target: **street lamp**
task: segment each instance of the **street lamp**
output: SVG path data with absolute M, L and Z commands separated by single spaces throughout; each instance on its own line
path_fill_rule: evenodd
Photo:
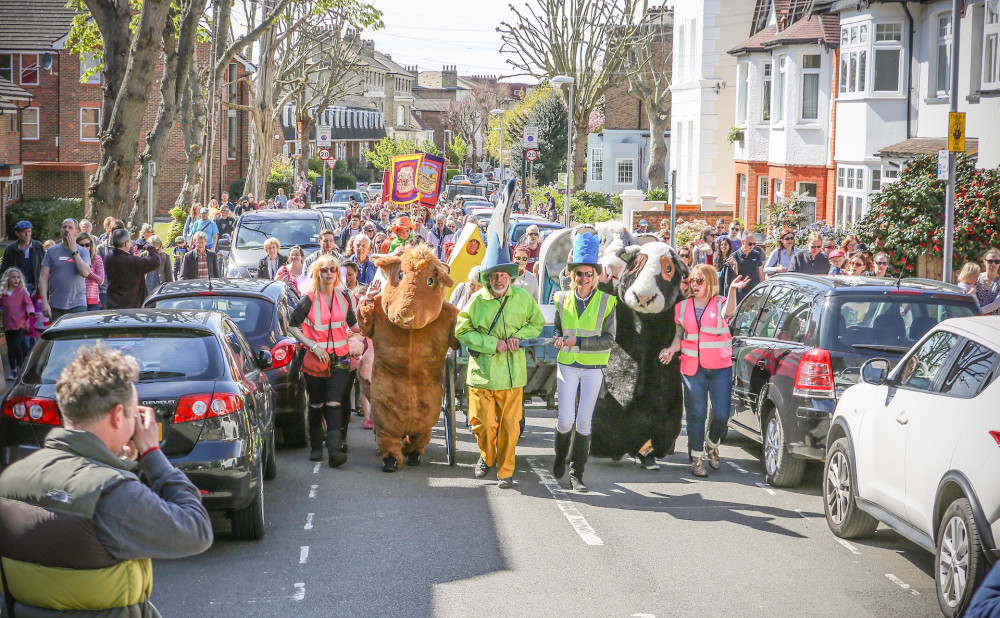
M 443 132 L 443 148 L 442 150 L 445 155 L 445 158 L 447 158 L 447 149 L 448 137 L 452 134 L 452 130 L 445 129 Z
M 503 124 L 503 120 L 504 110 L 498 108 L 490 111 L 490 114 L 494 116 L 499 116 L 500 120 L 499 164 L 500 168 L 500 182 L 504 182 L 505 168 L 503 157 L 503 141 L 504 137 Z
M 575 80 L 572 76 L 558 75 L 552 78 L 550 82 L 554 88 L 560 89 L 565 84 L 569 84 L 569 90 L 567 99 L 568 119 L 567 142 L 567 175 L 565 192 L 564 221 L 564 225 L 569 228 L 570 222 L 570 195 L 572 164 L 572 147 L 573 93 Z

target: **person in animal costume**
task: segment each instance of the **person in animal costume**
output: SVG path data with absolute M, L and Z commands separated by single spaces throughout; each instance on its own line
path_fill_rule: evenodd
M 486 236 L 487 252 L 479 275 L 484 287 L 474 294 L 457 318 L 456 337 L 471 350 L 467 378 L 469 390 L 469 415 L 471 428 L 478 441 L 480 457 L 475 469 L 475 478 L 483 478 L 495 464 L 500 488 L 509 488 L 514 486 L 515 449 L 520 435 L 520 424 L 523 414 L 523 389 L 527 382 L 526 352 L 520 346 L 520 341 L 536 338 L 540 335 L 545 323 L 544 317 L 534 298 L 526 291 L 511 284 L 518 274 L 518 266 L 510 261 L 509 220 L 513 206 L 516 183 L 511 179 L 503 189 L 502 196 L 488 226 Z

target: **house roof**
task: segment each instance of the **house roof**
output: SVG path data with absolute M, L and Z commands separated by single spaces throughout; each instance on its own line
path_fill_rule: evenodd
M 754 51 L 766 51 L 764 44 L 772 38 L 777 32 L 777 25 L 768 25 L 756 34 L 747 39 L 739 45 L 727 51 L 730 54 L 739 54 Z
M 755 34 L 751 28 L 751 36 L 739 45 L 729 50 L 729 54 L 736 55 L 749 52 L 763 51 L 782 45 L 816 43 L 821 43 L 832 47 L 839 45 L 839 14 L 826 14 L 808 13 L 806 0 L 773 0 L 773 15 L 775 23 L 765 26 Z M 758 0 L 755 11 L 762 14 L 772 8 L 770 0 Z
M 32 51 L 45 52 L 53 49 L 53 44 L 68 33 L 76 12 L 67 8 L 65 0 L 33 0 L 30 4 L 30 9 L 23 0 L 0 0 L 0 51 Z
M 420 130 L 430 130 L 431 128 L 427 123 L 422 121 L 422 119 L 411 111 L 410 118 L 410 127 L 419 129 Z
M 823 43 L 829 45 L 839 45 L 839 15 L 814 15 L 795 22 L 785 29 L 777 33 L 764 43 L 764 47 L 772 47 L 785 44 L 804 43 Z
M 884 158 L 909 158 L 921 155 L 934 154 L 949 147 L 947 138 L 911 138 L 884 148 L 875 154 Z M 966 137 L 966 154 L 978 154 L 978 139 Z
M 32 99 L 33 95 L 4 78 L 0 76 L 0 100 L 9 101 L 28 101 Z
M 376 50 L 374 52 L 374 60 L 380 64 L 391 73 L 400 74 L 406 76 L 416 77 L 405 68 L 392 60 L 391 57 Z
M 418 83 L 420 87 L 431 89 L 442 89 L 442 71 L 420 71 L 418 77 Z M 448 87 L 451 89 L 459 89 L 470 90 L 474 88 L 476 83 L 459 75 L 457 81 L 458 85 L 457 88 L 453 87 Z

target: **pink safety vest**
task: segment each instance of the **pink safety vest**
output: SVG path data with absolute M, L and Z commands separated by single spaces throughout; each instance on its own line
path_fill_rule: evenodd
M 693 299 L 687 299 L 678 303 L 675 308 L 675 322 L 683 327 L 684 333 L 681 340 L 680 358 L 682 374 L 691 376 L 696 374 L 699 366 L 709 369 L 720 369 L 732 366 L 732 336 L 724 315 L 725 299 L 717 295 L 710 300 L 704 311 L 700 324 L 698 323 Z

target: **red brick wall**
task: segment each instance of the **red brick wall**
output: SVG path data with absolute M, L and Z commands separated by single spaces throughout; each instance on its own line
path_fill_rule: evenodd
M 759 177 L 768 176 L 769 188 L 769 196 L 773 198 L 774 180 L 782 180 L 782 196 L 786 197 L 797 189 L 797 182 L 815 182 L 817 186 L 816 213 L 817 221 L 833 215 L 832 196 L 835 189 L 835 169 L 830 166 L 811 166 L 773 165 L 766 162 L 738 160 L 735 163 L 735 186 L 739 186 L 739 175 L 747 175 L 746 227 L 751 227 L 761 222 L 758 218 L 758 201 Z
M 0 165 L 14 165 L 20 163 L 20 137 L 18 121 L 14 114 L 0 114 Z M 10 127 L 10 119 L 13 115 L 16 118 L 13 126 L 14 132 L 7 131 Z

